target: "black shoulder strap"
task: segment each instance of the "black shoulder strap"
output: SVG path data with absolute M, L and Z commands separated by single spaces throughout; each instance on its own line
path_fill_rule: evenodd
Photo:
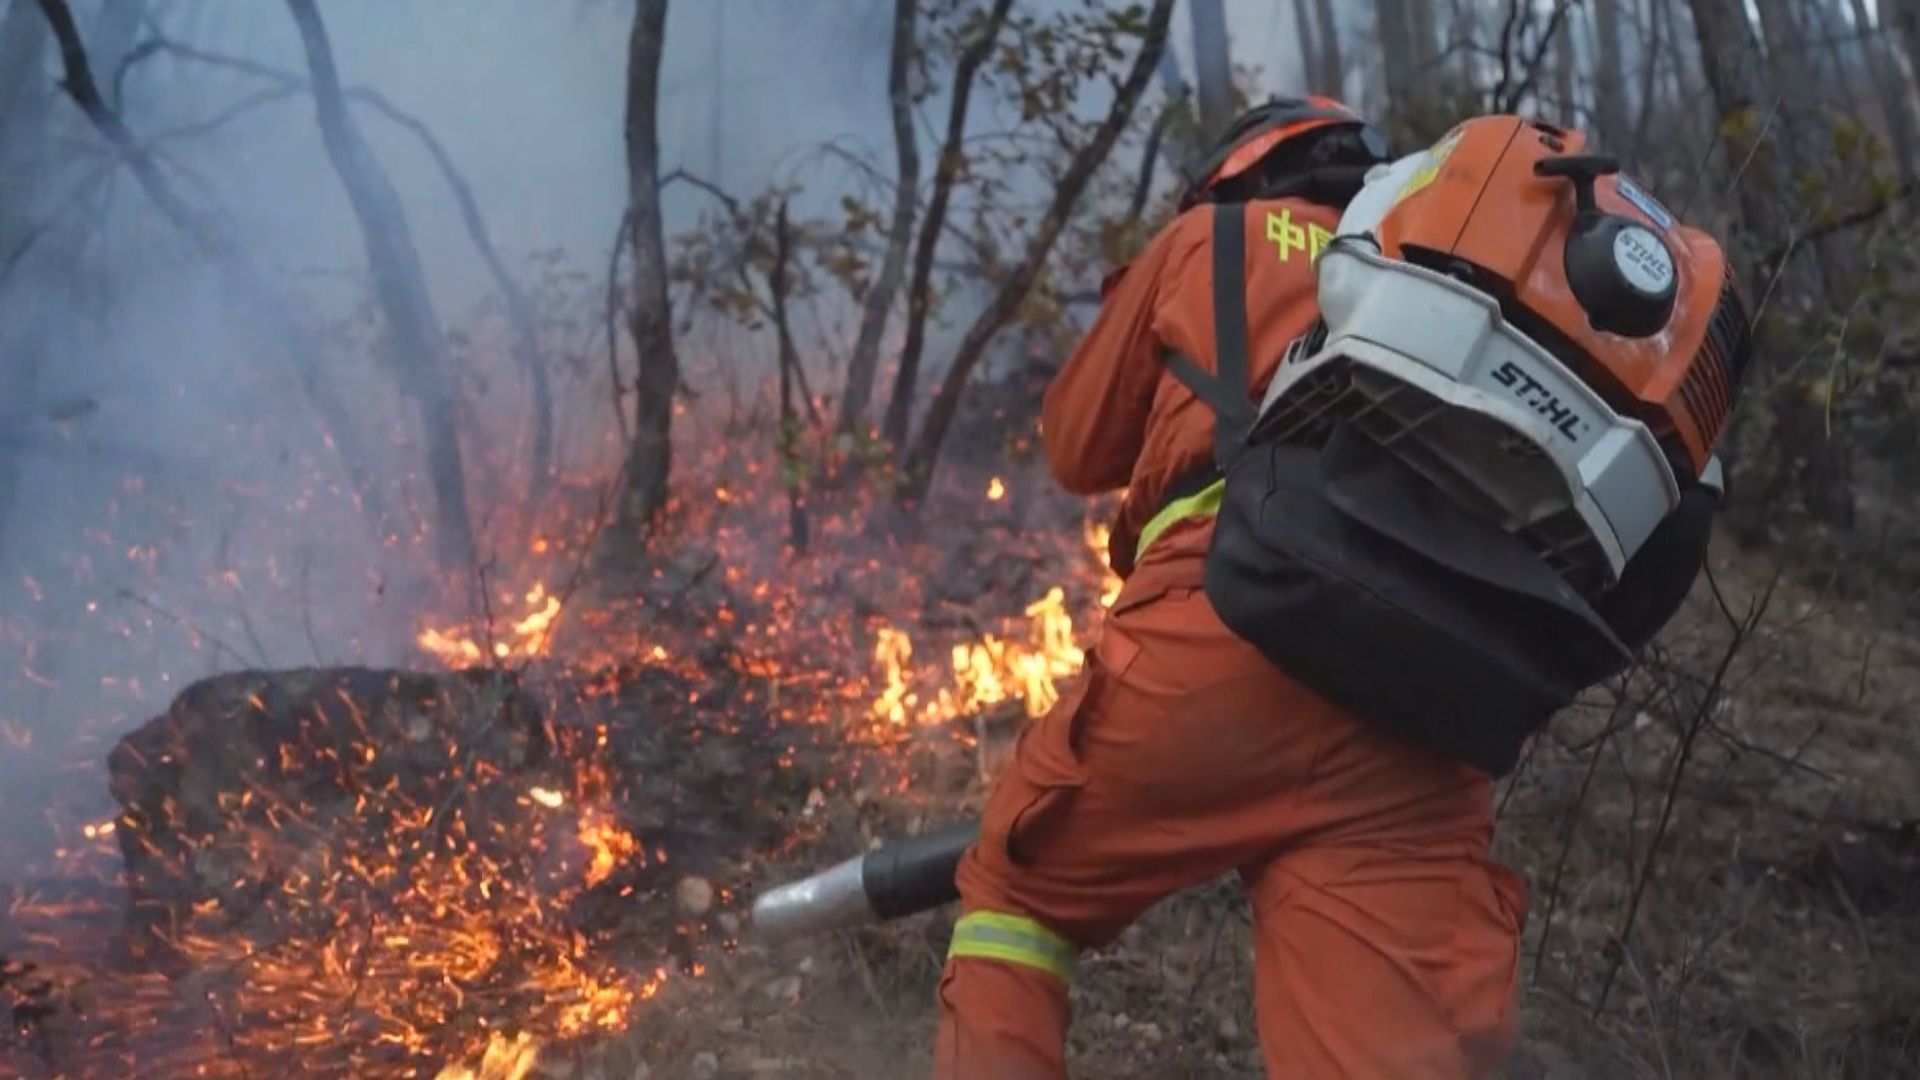
M 1234 203 L 1213 205 L 1213 309 L 1216 345 L 1215 372 L 1211 374 L 1191 359 L 1171 353 L 1162 356 L 1172 375 L 1215 412 L 1214 444 L 1216 465 L 1224 469 L 1252 426 L 1256 412 L 1249 396 L 1249 371 L 1245 271 L 1245 204 Z

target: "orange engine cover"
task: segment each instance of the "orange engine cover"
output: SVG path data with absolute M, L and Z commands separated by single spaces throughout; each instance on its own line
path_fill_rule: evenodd
M 1435 146 L 1428 166 L 1414 176 L 1377 232 L 1384 255 L 1462 277 L 1500 302 L 1508 322 L 1550 351 L 1621 413 L 1648 424 L 1682 479 L 1701 475 L 1728 415 L 1750 351 L 1748 322 L 1723 251 L 1710 235 L 1680 223 L 1649 194 L 1622 175 L 1603 175 L 1593 185 L 1599 211 L 1642 224 L 1661 238 L 1672 257 L 1676 296 L 1665 326 L 1647 337 L 1629 337 L 1597 329 L 1569 279 L 1567 252 L 1576 214 L 1575 186 L 1563 178 L 1536 174 L 1537 162 L 1584 153 L 1584 135 L 1514 116 L 1488 116 L 1464 122 Z

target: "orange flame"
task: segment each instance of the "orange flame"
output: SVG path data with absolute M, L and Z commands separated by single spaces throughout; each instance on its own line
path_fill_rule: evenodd
M 510 1038 L 496 1031 L 491 1037 L 477 1069 L 461 1066 L 450 1066 L 441 1070 L 435 1080 L 525 1080 L 538 1062 L 539 1047 L 529 1035 L 523 1033 Z
M 477 667 L 490 656 L 496 661 L 536 658 L 547 655 L 551 646 L 551 631 L 563 608 L 560 598 L 549 594 L 544 583 L 537 583 L 522 597 L 527 607 L 526 614 L 508 623 L 503 632 L 486 635 L 491 639 L 490 650 L 477 643 L 468 630 L 460 627 L 424 627 L 416 637 L 416 645 L 449 667 Z

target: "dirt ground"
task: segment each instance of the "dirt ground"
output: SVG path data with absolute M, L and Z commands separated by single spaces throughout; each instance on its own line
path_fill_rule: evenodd
M 1527 876 L 1532 894 L 1522 965 L 1523 1046 L 1506 1073 L 1513 1080 L 1581 1080 L 1623 1077 L 1884 1077 L 1920 1075 L 1920 736 L 1920 642 L 1878 596 L 1845 597 L 1838 581 L 1777 580 L 1767 557 L 1719 551 L 1713 574 L 1634 680 L 1564 717 L 1501 788 L 1500 851 Z M 746 929 L 733 947 L 715 951 L 704 977 L 672 983 L 625 1038 L 557 1071 L 609 1077 L 898 1077 L 924 1074 L 934 1026 L 932 999 L 952 912 L 767 950 Z M 1261 1076 L 1250 1008 L 1250 918 L 1235 885 L 1225 881 L 1164 902 L 1112 948 L 1085 958 L 1076 981 L 1070 1049 L 1075 1075 L 1126 1078 Z M 790 876 L 856 850 L 852 820 L 955 819 L 976 806 L 982 789 L 960 749 L 927 752 L 915 806 L 834 804 L 827 838 L 765 870 L 769 880 Z M 1735 626 L 1763 601 L 1766 611 L 1734 651 Z

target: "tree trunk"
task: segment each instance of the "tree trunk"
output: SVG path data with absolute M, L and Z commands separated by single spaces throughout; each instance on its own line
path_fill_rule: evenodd
M 841 432 L 851 435 L 861 427 L 871 398 L 883 335 L 905 271 L 918 193 L 920 158 L 912 105 L 911 72 L 916 51 L 915 38 L 919 0 L 896 0 L 888 86 L 897 162 L 895 201 L 889 228 L 887 248 L 879 272 L 864 296 L 861 327 L 849 365 L 839 424 Z
M 1672 21 L 1671 6 L 1661 10 L 1656 6 L 1670 4 L 1670 0 L 1645 0 L 1644 23 L 1649 29 L 1642 70 L 1639 106 L 1633 129 L 1629 162 L 1638 165 L 1646 145 L 1650 124 L 1660 102 L 1660 66 L 1662 57 L 1669 47 L 1666 40 Z M 1673 114 L 1681 114 L 1687 111 L 1675 108 Z M 1675 100 L 1686 100 L 1678 95 Z
M 1417 61 L 1407 9 L 1408 2 L 1417 3 L 1425 0 L 1375 0 L 1379 40 L 1388 100 L 1386 111 L 1391 114 L 1406 109 L 1414 100 L 1417 75 Z
M 85 49 L 65 0 L 37 0 L 59 43 L 67 94 L 135 178 L 156 209 L 220 272 L 237 310 L 255 320 L 265 335 L 282 347 L 296 381 L 319 418 L 327 443 L 337 456 L 356 500 L 383 540 L 399 535 L 385 515 L 383 495 L 374 481 L 349 413 L 327 376 L 327 362 L 296 324 L 266 275 L 237 243 L 220 216 L 204 211 L 183 199 L 149 153 L 101 97 Z
M 1830 207 L 1847 201 L 1848 193 L 1835 191 L 1842 178 L 1828 167 L 1837 148 L 1829 104 L 1831 84 L 1810 50 L 1811 35 L 1796 19 L 1793 0 L 1757 0 L 1773 85 L 1794 91 L 1780 95 L 1778 125 L 1789 165 L 1787 192 L 1809 192 L 1800 198 L 1816 205 L 1803 205 L 1794 217 L 1795 226 L 1819 216 L 1817 202 L 1825 199 Z M 1861 261 L 1849 246 L 1832 237 L 1815 242 L 1813 253 L 1818 282 L 1832 300 L 1838 301 Z
M 1741 219 L 1749 236 L 1748 255 L 1769 249 L 1793 236 L 1794 221 L 1779 197 L 1789 189 L 1789 163 L 1779 151 L 1781 140 L 1768 130 L 1773 101 L 1762 72 L 1758 47 L 1741 0 L 1689 0 L 1699 41 L 1701 62 L 1725 139 L 1725 159 L 1731 169 L 1747 168 L 1736 189 Z
M 970 376 L 999 331 L 1013 318 L 1039 275 L 1084 190 L 1117 144 L 1153 74 L 1166 40 L 1173 0 L 1155 0 L 1133 67 L 1118 88 L 1111 109 L 1089 141 L 1075 153 L 1021 259 L 1001 283 L 992 301 L 968 329 L 906 460 L 906 481 L 899 492 L 903 501 L 916 502 L 925 496 L 940 452 Z
M 1893 158 L 1905 176 L 1920 175 L 1920 147 L 1915 146 L 1912 134 L 1911 96 L 1892 52 L 1891 19 L 1884 4 L 1881 9 L 1883 22 L 1877 34 L 1865 0 L 1850 0 L 1856 28 L 1863 36 L 1863 48 L 1873 76 L 1885 118 Z
M 1883 20 L 1898 41 L 1905 54 L 1912 77 L 1920 81 L 1920 4 L 1915 4 L 1908 0 L 1882 0 L 1878 8 Z
M 789 508 L 789 545 L 795 554 L 804 554 L 808 547 L 809 531 L 803 485 L 800 425 L 793 404 L 795 375 L 801 371 L 797 349 L 792 336 L 787 304 L 789 285 L 788 275 L 791 247 L 787 202 L 779 205 L 776 223 L 774 266 L 768 276 L 772 315 L 777 339 L 779 370 L 780 424 L 776 448 Z
M 1193 42 L 1195 80 L 1201 124 L 1200 143 L 1209 146 L 1224 133 L 1232 119 L 1233 93 L 1230 41 L 1222 0 L 1188 0 Z
M 1623 146 L 1629 134 L 1627 84 L 1623 59 L 1622 23 L 1619 0 L 1593 0 L 1592 15 L 1596 46 L 1595 94 L 1596 126 L 1603 146 L 1618 147 Z
M 1324 74 L 1319 58 L 1320 52 L 1311 4 L 1311 0 L 1292 0 L 1291 6 L 1295 17 L 1297 46 L 1301 59 L 1296 85 L 1306 93 L 1337 93 L 1321 81 Z
M 629 324 L 638 362 L 633 435 L 612 522 L 601 542 L 605 568 L 634 570 L 642 553 L 647 532 L 667 501 L 671 469 L 671 426 L 673 399 L 681 380 L 673 340 L 663 223 L 659 194 L 657 115 L 659 78 L 668 0 L 638 0 L 629 41 L 625 129 L 629 185 L 629 241 L 634 269 Z
M 433 305 L 405 212 L 395 189 L 347 109 L 328 35 L 312 0 L 286 0 L 301 35 L 311 77 L 318 121 L 328 156 L 345 189 L 362 233 L 376 292 L 386 323 L 386 349 L 402 389 L 419 411 L 426 443 L 429 480 L 435 495 L 434 540 L 440 563 L 445 570 L 470 570 L 478 566 L 458 432 L 458 409 L 445 333 Z
M 1566 20 L 1558 31 L 1554 43 L 1554 70 L 1556 102 L 1559 122 L 1570 127 L 1581 127 L 1577 96 L 1577 88 L 1579 84 L 1578 60 L 1573 43 L 1573 20 Z
M 1736 167 L 1751 156 L 1752 163 L 1737 189 L 1741 216 L 1759 251 L 1792 244 L 1801 218 L 1774 195 L 1791 193 L 1792 155 L 1775 152 L 1785 140 L 1770 137 L 1766 146 L 1758 143 L 1772 105 L 1742 0 L 1690 0 L 1700 41 L 1702 61 L 1726 138 L 1727 160 Z M 1774 478 L 1759 485 L 1759 514 L 1772 515 L 1791 487 L 1799 489 L 1801 506 L 1832 524 L 1845 527 L 1852 519 L 1851 485 L 1842 482 L 1850 473 L 1850 450 L 1844 440 L 1826 438 L 1821 410 L 1791 383 L 1779 386 L 1766 369 L 1749 372 L 1748 383 L 1766 387 L 1774 406 L 1778 431 L 1799 441 L 1776 443 L 1760 467 Z M 1776 286 L 1774 267 L 1749 260 L 1749 296 L 1760 297 Z M 1771 58 L 1779 72 L 1794 70 L 1785 49 L 1777 48 Z M 1813 282 L 1782 280 L 1776 287 L 1807 291 Z M 1763 12 L 1770 4 L 1779 16 L 1779 0 L 1762 0 Z
M 500 292 L 505 315 L 512 335 L 514 357 L 528 375 L 533 428 L 525 527 L 531 529 L 536 523 L 536 513 L 550 478 L 552 450 L 555 436 L 551 382 L 540 341 L 537 312 L 530 296 L 507 268 L 492 241 L 490 233 L 471 188 L 442 144 L 419 119 L 394 107 L 382 97 L 369 91 L 349 90 L 345 97 L 366 103 L 416 136 L 434 159 L 458 205 L 466 231 Z
M 54 89 L 43 70 L 49 39 L 46 20 L 29 4 L 15 3 L 0 16 L 0 194 L 0 288 L 41 239 L 46 226 L 43 195 L 53 186 L 45 180 L 51 143 L 48 127 Z M 39 300 L 23 291 L 0 292 L 0 381 L 0 413 L 24 414 L 36 405 L 36 391 L 49 349 L 46 320 L 37 317 Z M 23 455 L 11 441 L 0 445 L 0 550 L 3 546 L 23 463 Z
M 1438 0 L 1403 0 L 1403 9 L 1406 13 L 1411 42 L 1415 81 L 1431 77 L 1436 66 L 1435 61 L 1439 51 L 1438 30 L 1434 14 Z
M 1008 15 L 1012 0 L 996 0 L 981 29 L 960 55 L 955 65 L 948 123 L 926 212 L 921 222 L 912 280 L 909 292 L 906 337 L 882 433 L 895 448 L 903 446 L 908 436 L 919 368 L 925 344 L 926 323 L 931 311 L 931 281 L 937 244 L 944 225 L 952 190 L 965 166 L 963 143 L 972 90 L 979 68 L 985 63 Z
M 1318 80 L 1320 93 L 1341 97 L 1346 95 L 1346 72 L 1339 19 L 1332 0 L 1315 0 L 1319 36 L 1320 56 L 1322 63 Z

